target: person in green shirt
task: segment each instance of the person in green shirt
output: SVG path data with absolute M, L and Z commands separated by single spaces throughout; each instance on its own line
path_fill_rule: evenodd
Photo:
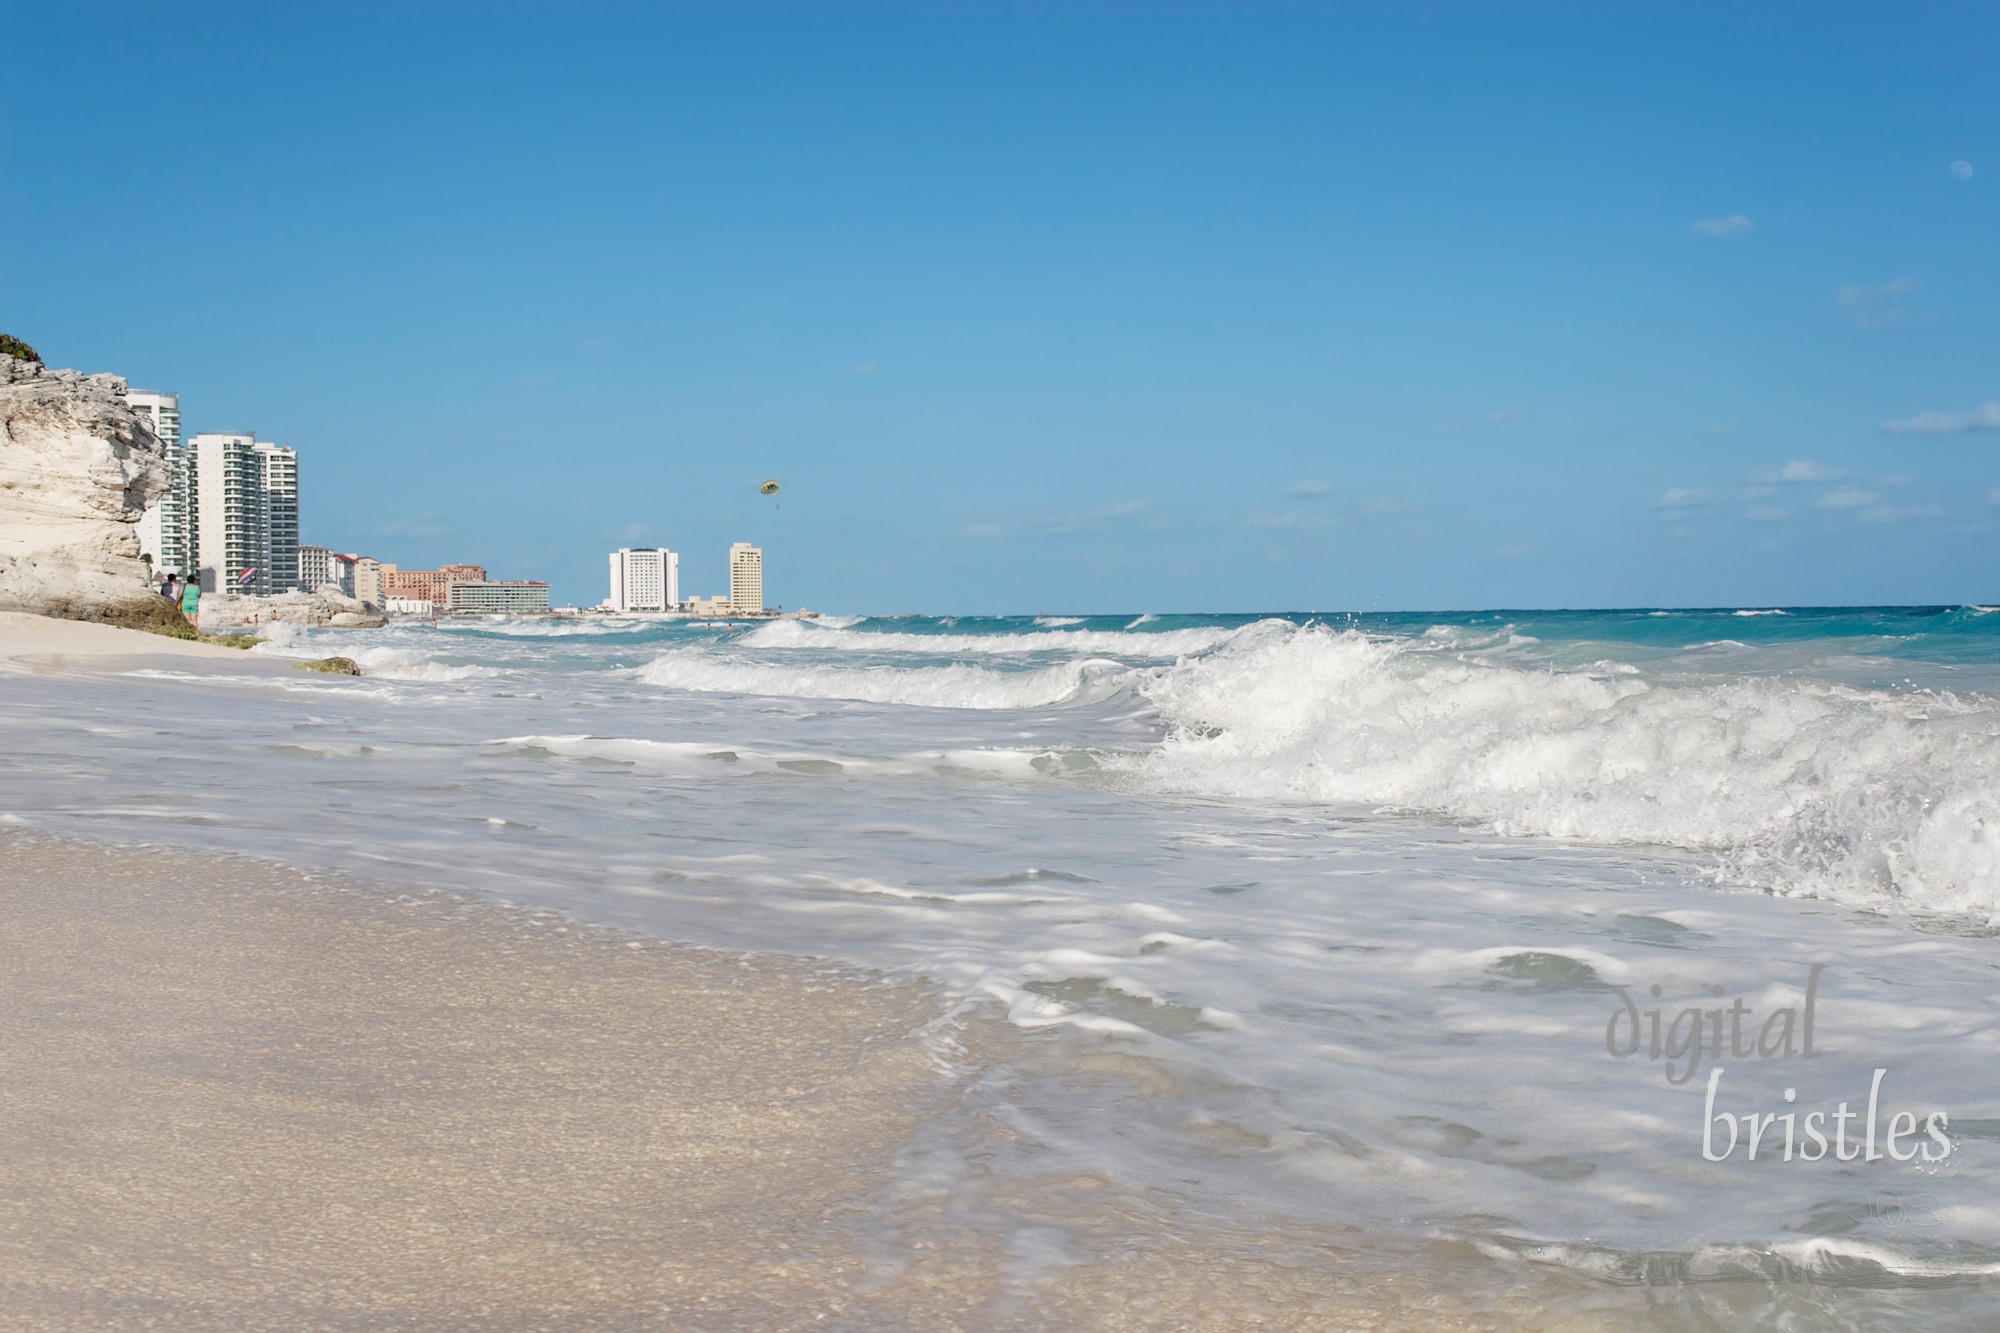
M 180 594 L 180 610 L 191 625 L 198 624 L 198 606 L 200 593 L 199 582 L 191 577 L 186 582 Z

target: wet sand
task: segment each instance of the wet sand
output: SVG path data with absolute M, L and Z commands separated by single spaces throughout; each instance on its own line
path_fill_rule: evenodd
M 684 949 L 457 898 L 391 895 L 277 868 L 177 852 L 98 848 L 10 833 L 0 848 L 0 1329 L 569 1329 L 1487 1328 L 1497 1326 L 1406 1272 L 1401 1281 L 1330 1254 L 1322 1267 L 1260 1263 L 1213 1251 L 1147 1206 L 1091 1181 L 1029 1187 L 1052 1218 L 1114 1220 L 1126 1244 L 1023 1289 L 988 1239 L 916 1207 L 885 1225 L 897 1153 L 949 1090 L 911 1032 L 935 1014 L 928 992 L 795 961 Z
M 0 1324 L 10 1328 L 250 1328 L 808 1327 L 866 1315 L 846 1292 L 859 1273 L 852 1206 L 875 1187 L 937 1078 L 907 1031 L 930 1015 L 920 990 L 832 978 L 808 966 L 674 950 L 492 908 L 389 901 L 234 862 L 13 840 L 0 848 Z

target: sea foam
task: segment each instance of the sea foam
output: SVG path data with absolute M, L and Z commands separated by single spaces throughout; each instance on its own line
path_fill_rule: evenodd
M 1315 627 L 1266 627 L 1211 655 L 1161 670 L 1140 685 L 1170 729 L 1157 751 L 1127 761 L 1128 769 L 1157 790 L 1252 800 L 1361 804 L 1485 821 L 1503 833 L 1719 851 L 1726 877 L 1789 893 L 1817 893 L 1850 900 L 1898 899 L 1912 907 L 2000 915 L 2000 716 L 1985 697 L 1866 690 L 1793 678 L 1733 678 L 1650 683 L 1626 673 L 1534 671 L 1415 651 L 1406 643 Z
M 1110 692 L 1128 673 L 1119 662 L 1087 658 L 1026 672 L 1002 672 L 967 663 L 920 667 L 870 667 L 762 662 L 714 656 L 697 648 L 667 651 L 635 672 L 640 680 L 667 689 L 803 698 L 840 699 L 927 707 L 989 710 L 1041 707 Z

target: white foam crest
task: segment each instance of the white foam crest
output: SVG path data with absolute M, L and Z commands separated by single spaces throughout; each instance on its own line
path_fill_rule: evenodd
M 364 676 L 413 681 L 456 681 L 495 677 L 503 674 L 500 670 L 488 666 L 467 664 L 450 664 L 437 662 L 418 652 L 385 646 L 358 649 L 349 654 L 361 668 Z
M 1461 660 L 1316 627 L 1269 634 L 1152 674 L 1140 686 L 1174 729 L 1158 752 L 1123 764 L 1157 789 L 1230 797 L 1356 803 L 1477 818 L 1506 833 L 1721 851 L 1730 878 L 1794 892 L 2000 916 L 2000 716 L 1987 697 L 1872 691 L 1783 678 L 1663 685 L 1590 671 L 1557 673 Z
M 635 672 L 648 684 L 679 690 L 804 698 L 842 699 L 891 704 L 964 709 L 1014 709 L 1038 707 L 1109 694 L 1131 676 L 1120 663 L 1099 659 L 1063 663 L 1032 671 L 1000 671 L 968 664 L 904 668 L 769 663 L 722 657 L 697 649 L 669 650 Z
M 289 657 L 314 656 L 311 631 L 300 625 L 288 622 L 275 622 L 267 625 L 253 627 L 254 631 L 259 633 L 260 641 L 250 646 L 249 651 L 255 654 Z
M 267 626 L 263 641 L 251 647 L 250 652 L 286 658 L 306 659 L 333 656 L 348 656 L 360 666 L 365 677 L 413 681 L 455 681 L 501 676 L 503 671 L 484 665 L 456 665 L 437 662 L 416 649 L 387 645 L 378 640 L 360 648 L 354 631 L 319 631 L 284 622 Z M 396 635 L 398 631 L 390 630 L 385 634 Z
M 1206 627 L 1148 633 L 1053 629 L 1033 630 L 1017 634 L 916 634 L 892 631 L 852 631 L 801 621 L 774 621 L 744 635 L 738 642 L 755 648 L 802 648 L 885 653 L 913 653 L 936 656 L 1046 652 L 1168 659 L 1210 651 L 1241 635 L 1245 629 Z
M 1011 781 L 1044 782 L 1048 777 L 1036 764 L 1047 752 L 1015 749 L 951 749 L 890 756 L 828 755 L 821 753 L 772 751 L 744 745 L 588 735 L 533 735 L 500 738 L 489 743 L 509 752 L 553 756 L 573 761 L 629 764 L 649 771 L 712 776 L 755 773 L 813 777 L 970 775 Z M 927 890 L 914 896 L 936 896 Z
M 541 753 L 572 760 L 624 763 L 659 771 L 712 773 L 723 765 L 747 771 L 775 771 L 780 763 L 776 757 L 748 748 L 690 742 L 673 742 L 636 738 L 538 734 L 500 738 L 491 744 L 516 753 Z
M 456 627 L 474 629 L 487 634 L 520 638 L 565 638 L 603 636 L 642 631 L 677 622 L 667 617 L 592 615 L 587 617 L 548 619 L 512 619 L 504 617 L 476 617 L 452 622 Z M 429 623 L 421 618 L 412 618 L 411 624 Z

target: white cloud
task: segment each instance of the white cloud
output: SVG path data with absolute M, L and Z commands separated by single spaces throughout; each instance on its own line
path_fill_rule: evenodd
M 1097 517 L 1109 519 L 1132 517 L 1142 514 L 1150 510 L 1151 506 L 1149 502 L 1142 500 L 1133 500 L 1104 506 L 1094 511 Z
M 1969 413 L 1926 412 L 1907 419 L 1885 422 L 1883 428 L 1894 433 L 1923 434 L 1956 434 L 1980 430 L 2000 430 L 2000 402 L 1990 401 Z
M 1300 497 L 1321 497 L 1332 493 L 1333 488 L 1323 481 L 1307 479 L 1295 482 L 1286 489 L 1289 495 Z
M 1753 230 L 1755 225 L 1752 219 L 1742 214 L 1734 214 L 1729 216 L 1696 220 L 1691 225 L 1691 231 L 1714 238 L 1727 238 L 1747 233 Z
M 1947 169 L 1952 176 L 1961 181 L 1968 181 L 1974 177 L 1974 166 L 1967 160 L 1956 160 L 1949 164 Z
M 1656 502 L 1656 507 L 1665 510 L 1683 510 L 1708 503 L 1713 496 L 1708 488 L 1670 488 L 1665 490 Z
M 1996 487 L 1988 493 L 1986 500 L 1989 505 L 1993 505 L 2000 506 L 2000 487 Z
M 1874 504 L 1880 499 L 1878 493 L 1849 488 L 1844 488 L 1826 493 L 1816 501 L 1817 507 L 1833 509 L 1844 509 L 1859 508 Z
M 1828 481 L 1837 479 L 1841 474 L 1818 463 L 1808 460 L 1791 460 L 1777 474 L 1777 480 L 1784 482 L 1809 482 Z
M 1522 419 L 1526 417 L 1528 413 L 1526 407 L 1511 406 L 1498 409 L 1488 414 L 1486 420 L 1494 425 Z
M 861 361 L 852 367 L 852 373 L 857 376 L 866 377 L 874 375 L 879 370 L 879 363 L 872 359 Z
M 1789 516 L 1789 511 L 1769 505 L 1752 504 L 1743 511 L 1743 516 L 1747 519 L 1760 522 L 1772 522 L 1786 520 Z
M 1887 328 L 1903 323 L 1911 318 L 1911 312 L 1903 303 L 1904 299 L 1919 290 L 1919 285 L 1914 279 L 1900 278 L 1880 283 L 1845 284 L 1835 289 L 1832 302 L 1851 326 L 1863 329 Z
M 1912 506 L 1878 506 L 1866 509 L 1857 515 L 1857 521 L 1865 523 L 1894 523 L 1908 520 L 1938 518 L 1945 514 L 1943 507 L 1935 504 Z
M 1251 511 L 1244 520 L 1252 528 L 1263 530 L 1320 530 L 1327 526 L 1327 520 L 1322 514 L 1297 511 L 1273 513 L 1259 509 Z
M 1002 525 L 989 522 L 973 523 L 963 529 L 960 535 L 966 539 L 983 540 L 997 538 L 1007 535 L 1009 529 Z
M 1136 519 L 1153 512 L 1151 501 L 1131 500 L 1103 505 L 1086 510 L 1060 511 L 1050 512 L 1025 520 L 1024 525 L 1048 535 L 1061 537 L 1103 534 L 1112 530 L 1111 525 L 1117 522 Z

